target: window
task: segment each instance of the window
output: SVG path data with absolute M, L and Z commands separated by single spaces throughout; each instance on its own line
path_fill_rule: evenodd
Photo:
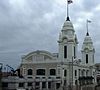
M 38 90 L 39 88 L 40 83 L 38 82 L 36 82 L 35 85 L 35 89 Z
M 54 69 L 50 69 L 50 75 L 56 75 L 56 70 Z
M 24 83 L 19 83 L 19 87 L 24 87 Z
M 77 70 L 75 70 L 75 76 L 77 76 Z
M 32 82 L 31 84 L 29 81 L 28 86 L 32 86 Z
M 74 59 L 76 56 L 76 50 L 74 45 Z
M 64 58 L 67 58 L 67 46 L 64 46 Z
M 88 63 L 88 54 L 86 54 L 86 63 Z
M 35 86 L 39 86 L 40 84 L 41 83 L 37 82 L 36 81 Z
M 8 87 L 8 83 L 3 82 L 2 85 L 2 87 Z
M 60 87 L 60 83 L 56 83 L 56 89 L 59 89 Z
M 50 90 L 51 86 L 51 82 L 48 82 L 48 87 Z
M 36 72 L 37 75 L 45 75 L 45 69 L 38 69 Z
M 64 70 L 64 76 L 67 76 L 67 70 Z
M 94 62 L 94 53 L 93 55 L 93 64 Z
M 42 88 L 46 88 L 46 82 L 42 82 Z
M 32 73 L 32 69 L 28 69 L 28 75 L 32 75 L 33 71 Z

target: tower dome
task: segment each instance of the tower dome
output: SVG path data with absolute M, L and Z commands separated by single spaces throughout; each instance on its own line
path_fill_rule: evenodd
M 83 51 L 85 48 L 88 48 L 89 50 L 93 50 L 94 46 L 93 48 L 93 43 L 91 37 L 89 35 L 89 34 L 85 36 L 82 48 Z
M 73 25 L 71 21 L 66 20 L 63 25 L 62 30 L 70 30 L 74 31 Z

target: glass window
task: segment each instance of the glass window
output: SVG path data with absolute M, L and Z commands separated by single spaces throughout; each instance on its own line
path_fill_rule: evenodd
M 67 58 L 67 46 L 64 46 L 64 58 Z
M 67 76 L 67 70 L 64 70 L 64 76 Z
M 50 75 L 56 75 L 56 70 L 54 69 L 50 69 Z
M 56 83 L 56 89 L 59 89 L 60 87 L 60 83 Z
M 51 88 L 51 82 L 48 82 L 48 88 Z
M 46 82 L 42 82 L 42 88 L 46 88 Z
M 24 83 L 19 83 L 19 87 L 24 87 Z
M 88 54 L 86 54 L 86 63 L 88 63 Z
M 28 86 L 32 86 L 32 82 L 31 84 L 29 81 Z
M 76 56 L 76 50 L 74 45 L 74 59 Z
M 75 70 L 75 76 L 77 76 L 77 70 Z
M 37 75 L 45 75 L 45 69 L 38 69 L 36 72 Z
M 8 83 L 3 82 L 2 85 L 2 87 L 8 87 Z
M 36 81 L 35 86 L 39 86 L 39 84 L 41 83 L 37 82 Z
M 33 71 L 32 73 L 32 69 L 28 69 L 28 75 L 32 75 Z
M 39 90 L 39 88 L 40 82 L 36 82 L 35 85 L 35 89 L 38 90 Z

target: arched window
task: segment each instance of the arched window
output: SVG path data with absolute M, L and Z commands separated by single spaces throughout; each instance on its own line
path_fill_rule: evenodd
M 50 69 L 50 75 L 56 75 L 56 70 L 54 69 Z
M 45 69 L 37 69 L 36 74 L 39 75 L 45 75 Z
M 32 75 L 33 73 L 32 69 L 28 69 L 28 75 Z

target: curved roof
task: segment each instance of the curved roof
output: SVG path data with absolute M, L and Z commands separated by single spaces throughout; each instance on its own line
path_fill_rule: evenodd
M 43 55 L 47 56 L 51 59 L 53 59 L 53 54 L 47 51 L 41 50 L 36 50 L 38 51 L 31 52 L 26 55 L 22 57 L 22 59 L 26 59 L 32 56 L 37 55 Z
M 86 36 L 83 43 L 93 43 L 92 40 L 90 36 Z
M 74 31 L 73 25 L 71 21 L 65 21 L 63 26 L 62 30 L 73 30 Z

